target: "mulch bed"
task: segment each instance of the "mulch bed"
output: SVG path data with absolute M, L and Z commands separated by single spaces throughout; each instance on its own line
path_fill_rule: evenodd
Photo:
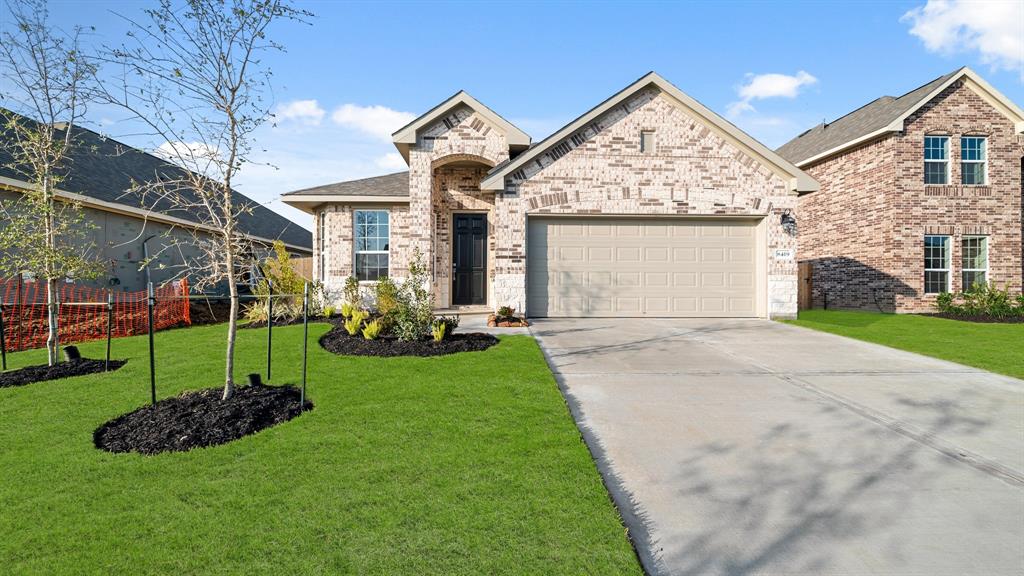
M 104 360 L 78 359 L 70 361 L 60 362 L 52 366 L 44 365 L 32 366 L 0 373 L 0 388 L 21 386 L 37 382 L 52 380 L 104 372 Z M 125 365 L 126 361 L 111 359 L 110 364 L 110 371 L 114 371 Z
M 190 300 L 189 307 L 189 313 L 192 326 L 196 326 L 214 324 L 226 322 L 230 314 L 230 301 L 226 299 L 215 299 L 199 300 Z
M 924 316 L 936 317 L 967 322 L 982 323 L 1006 323 L 1010 324 L 1019 323 L 1024 323 L 1024 316 L 1014 316 L 999 318 L 986 315 L 956 315 L 941 313 L 921 314 Z
M 307 399 L 304 408 L 300 409 L 300 390 L 292 386 L 249 385 L 236 388 L 232 397 L 226 401 L 221 400 L 223 388 L 206 389 L 163 400 L 118 417 L 104 424 L 94 432 L 95 447 L 111 452 L 136 452 L 149 455 L 165 452 L 177 452 L 227 443 L 289 420 L 314 407 Z
M 426 337 L 418 341 L 401 341 L 393 337 L 381 337 L 375 340 L 367 340 L 362 335 L 351 336 L 342 328 L 336 327 L 319 339 L 321 346 L 330 352 L 341 355 L 387 357 L 408 356 L 428 357 L 465 352 L 483 351 L 498 343 L 498 339 L 492 335 L 480 333 L 459 333 L 450 335 L 440 342 L 435 342 L 432 338 Z

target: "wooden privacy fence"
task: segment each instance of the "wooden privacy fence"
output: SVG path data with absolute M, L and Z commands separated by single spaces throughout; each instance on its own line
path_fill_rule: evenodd
M 70 343 L 106 338 L 108 307 L 108 295 L 112 296 L 112 335 L 116 337 L 145 334 L 147 330 L 147 291 L 123 292 L 76 285 L 61 282 L 59 293 L 58 334 L 59 344 Z M 26 281 L 21 278 L 0 280 L 0 306 L 2 310 L 5 341 L 8 352 L 44 347 L 48 336 L 46 293 L 46 283 L 42 281 Z M 190 289 L 186 278 L 153 289 L 156 302 L 154 313 L 154 329 L 191 325 L 188 294 Z
M 810 262 L 800 262 L 798 266 L 798 310 L 807 310 L 813 308 L 813 269 Z

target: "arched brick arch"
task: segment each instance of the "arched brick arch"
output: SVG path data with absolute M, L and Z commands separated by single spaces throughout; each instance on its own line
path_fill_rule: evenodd
M 431 169 L 436 169 L 440 167 L 458 162 L 472 162 L 482 164 L 488 167 L 494 167 L 497 163 L 496 161 L 476 154 L 460 153 L 447 155 L 434 159 L 431 164 Z

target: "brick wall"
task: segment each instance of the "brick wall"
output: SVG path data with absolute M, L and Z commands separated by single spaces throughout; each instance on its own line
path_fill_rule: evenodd
M 934 295 L 924 295 L 924 237 L 927 233 L 952 235 L 952 290 L 961 290 L 961 239 L 966 233 L 989 236 L 989 279 L 1018 293 L 1021 289 L 1022 260 L 1021 181 L 1021 140 L 1014 134 L 1013 123 L 967 86 L 958 81 L 907 119 L 904 131 L 805 168 L 821 185 L 821 191 L 800 197 L 799 211 L 801 259 L 814 263 L 815 305 L 833 307 L 921 313 L 934 310 Z M 982 187 L 960 185 L 960 135 L 985 135 L 988 139 L 988 183 Z M 925 186 L 924 182 L 923 142 L 926 134 L 947 135 L 950 139 L 950 186 Z
M 531 214 L 754 215 L 767 215 L 768 231 L 767 257 L 769 312 L 776 317 L 796 315 L 796 262 L 774 259 L 775 248 L 796 248 L 796 239 L 783 231 L 780 222 L 783 211 L 796 209 L 797 198 L 789 193 L 788 181 L 754 159 L 658 90 L 650 89 L 639 93 L 592 123 L 574 143 L 569 136 L 570 149 L 556 159 L 542 155 L 538 162 L 529 162 L 517 179 L 510 179 L 506 192 L 498 197 L 497 247 L 494 291 L 499 304 L 509 304 L 521 309 L 525 305 L 526 217 Z M 639 150 L 640 132 L 650 130 L 655 132 L 655 152 L 643 155 Z

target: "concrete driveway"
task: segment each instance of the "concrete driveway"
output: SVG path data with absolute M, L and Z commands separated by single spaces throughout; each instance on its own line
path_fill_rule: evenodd
M 766 321 L 750 320 L 594 320 L 537 320 L 532 330 L 539 340 L 635 540 L 646 568 L 651 574 L 962 575 L 1024 574 L 1024 381 L 845 338 Z

